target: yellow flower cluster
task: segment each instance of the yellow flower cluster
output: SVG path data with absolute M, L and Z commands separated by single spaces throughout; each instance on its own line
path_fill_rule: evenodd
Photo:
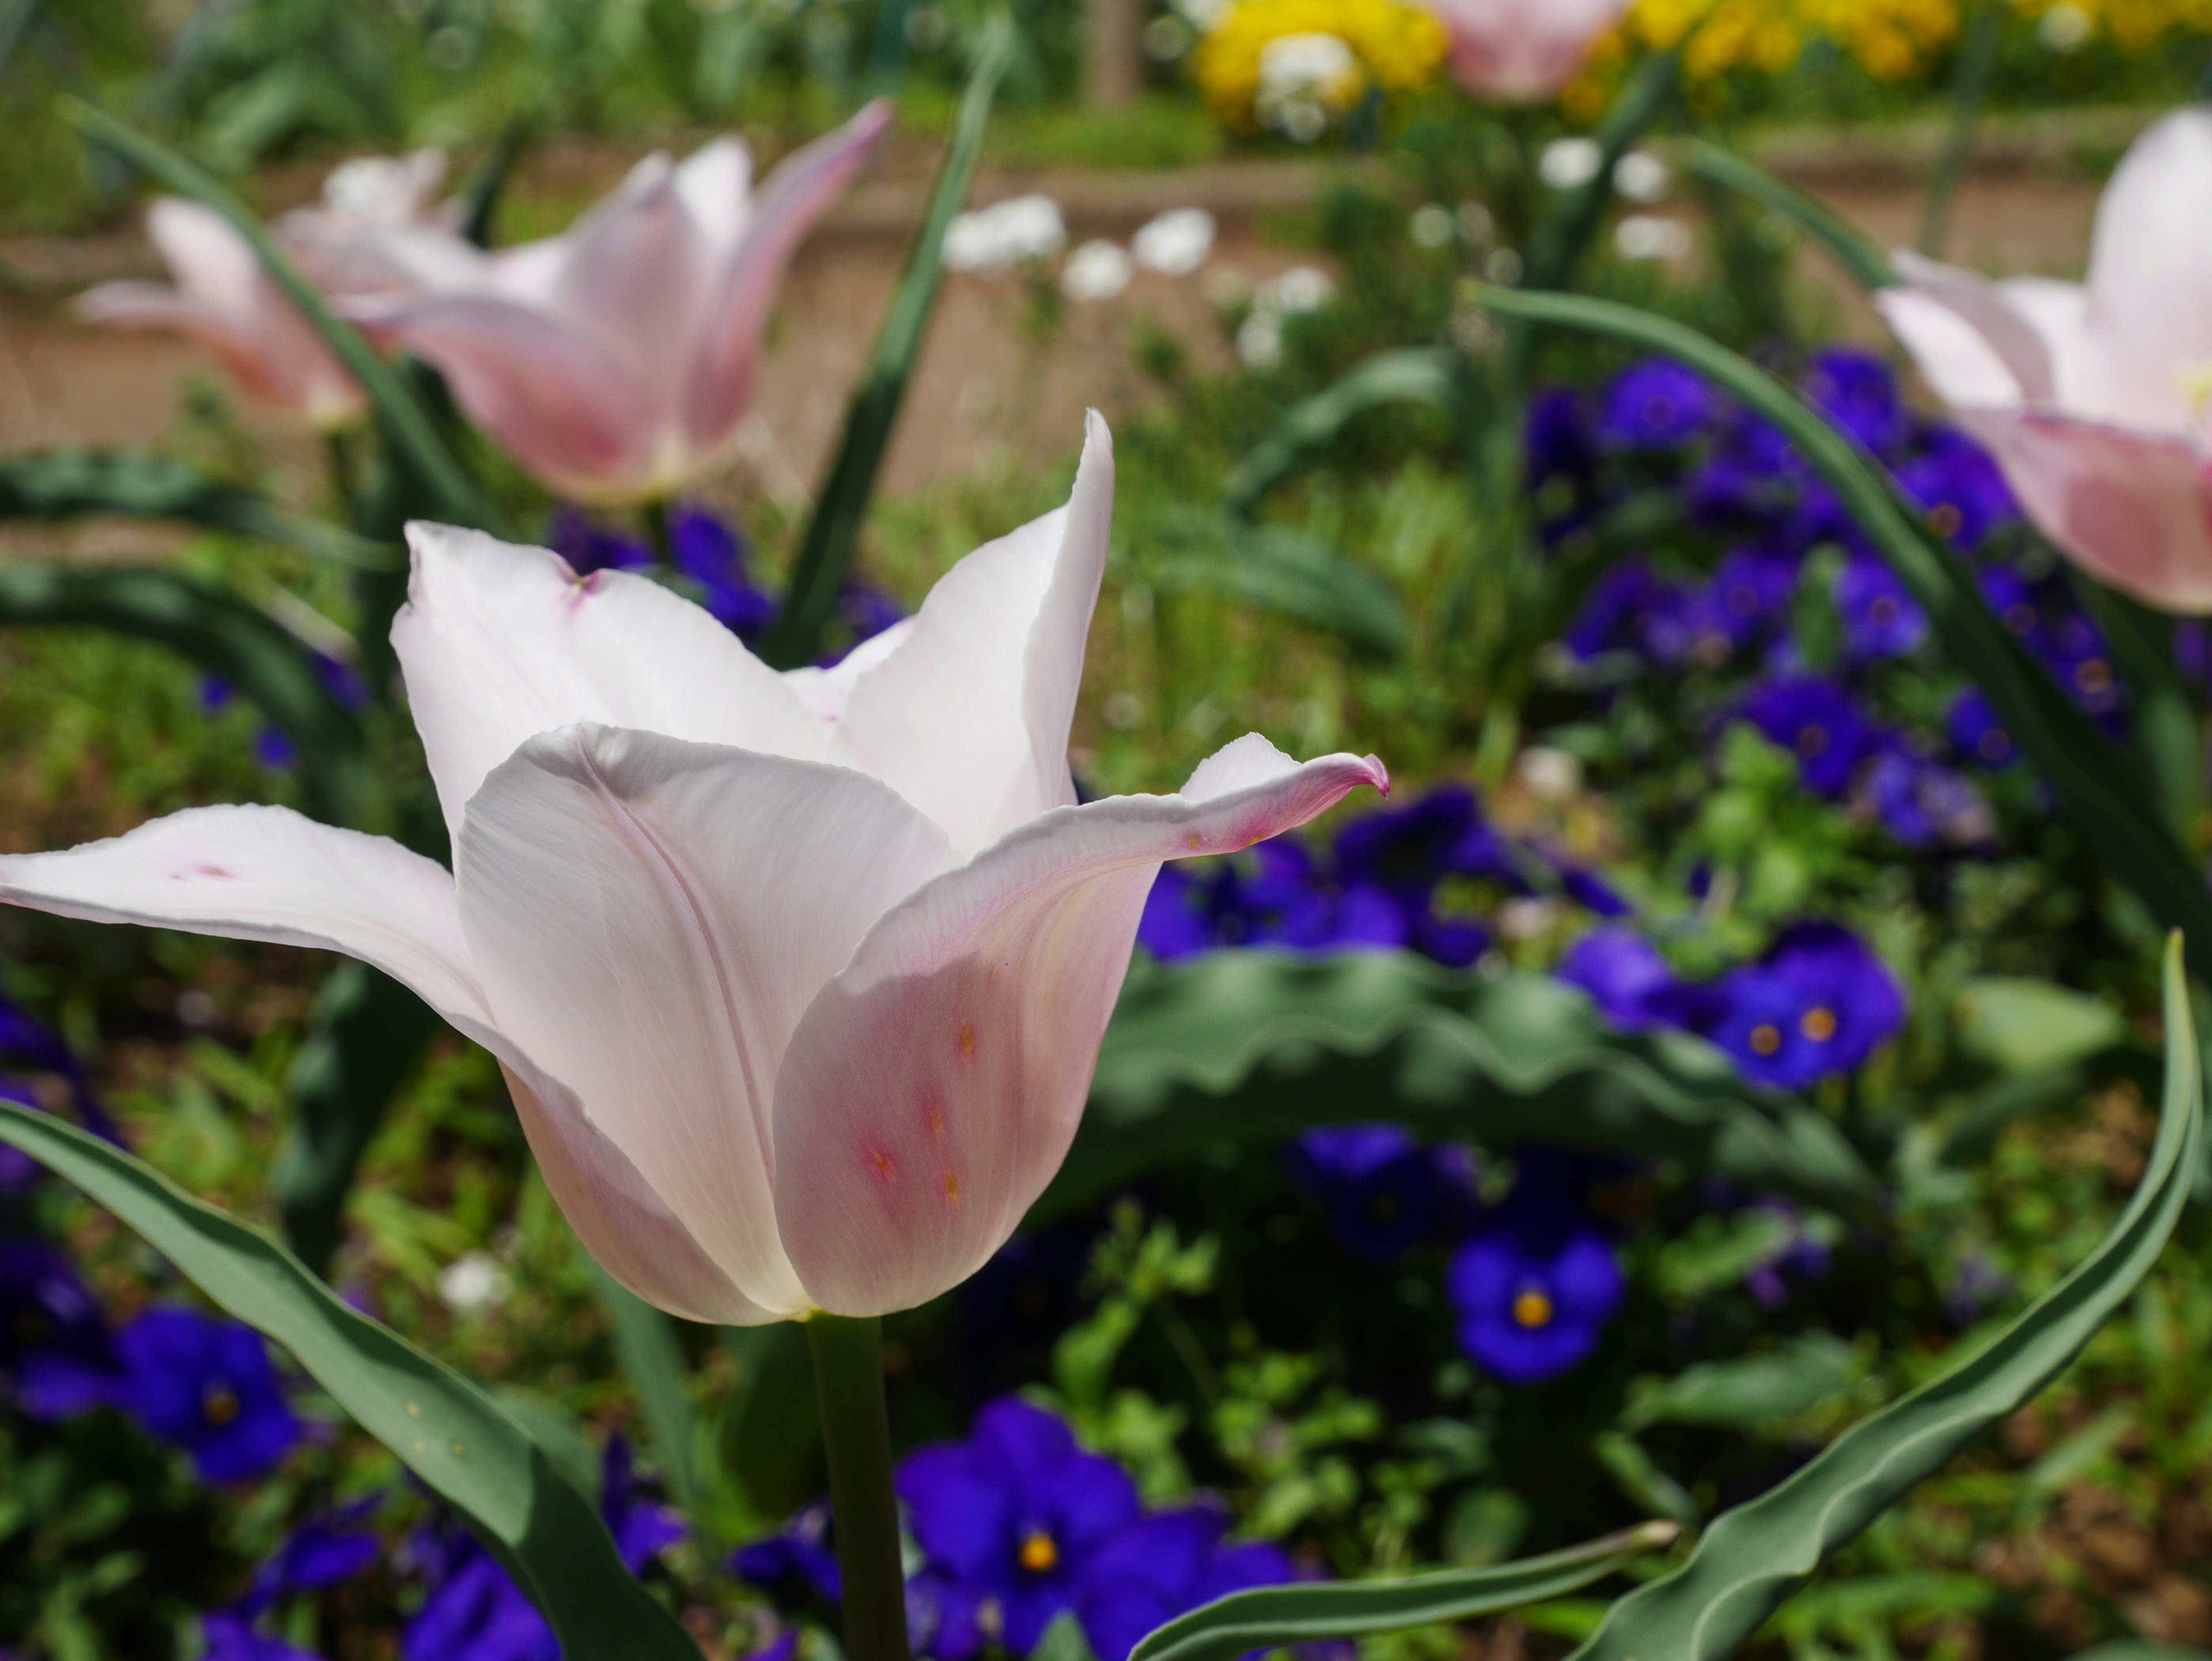
M 1833 41 L 1876 77 L 1901 80 L 1923 67 L 1953 42 L 1961 27 L 1958 0 L 1635 0 L 1618 38 L 1662 50 L 1682 45 L 1686 73 L 1694 80 L 1706 79 L 1742 67 L 1778 74 L 1793 67 L 1808 40 L 1820 37 Z
M 1270 43 L 1297 37 L 1331 37 L 1343 44 L 1357 64 L 1357 72 L 1330 85 L 1326 100 L 1337 113 L 1357 102 L 1371 86 L 1389 94 L 1415 90 L 1436 78 L 1449 46 L 1442 23 L 1425 9 L 1395 0 L 1232 0 L 1217 15 L 1192 56 L 1200 92 L 1224 125 L 1249 131 L 1262 124 L 1256 107 L 1262 88 L 1262 64 Z

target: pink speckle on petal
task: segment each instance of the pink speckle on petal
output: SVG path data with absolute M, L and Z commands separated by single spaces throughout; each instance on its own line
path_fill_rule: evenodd
M 179 879 L 187 879 L 192 878 L 204 878 L 220 879 L 234 879 L 236 874 L 228 868 L 211 863 L 202 863 L 179 873 Z
M 963 1057 L 973 1058 L 976 1052 L 976 1037 L 972 1022 L 963 1021 L 959 1031 L 959 1050 Z
M 878 1178 L 887 1183 L 895 1181 L 896 1177 L 896 1166 L 888 1149 L 878 1143 L 866 1149 L 866 1160 L 871 1169 Z
M 945 1197 L 948 1203 L 957 1203 L 960 1196 L 961 1186 L 957 1173 L 948 1170 L 943 1177 L 943 1190 Z

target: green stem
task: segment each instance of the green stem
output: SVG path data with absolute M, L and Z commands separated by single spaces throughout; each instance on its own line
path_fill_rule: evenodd
M 669 502 L 665 498 L 656 498 L 644 505 L 641 511 L 648 543 L 659 566 L 665 569 L 672 569 L 674 563 Z
M 847 1661 L 910 1661 L 905 1612 L 905 1592 L 882 1363 L 881 1326 L 878 1317 L 852 1318 L 817 1313 L 805 1323 L 816 1376 L 842 1590 L 844 1645 Z
M 1948 240 L 1953 206 L 1972 153 L 1975 135 L 2001 47 L 2005 9 L 1994 0 L 1982 0 L 1969 25 L 1954 73 L 1949 126 L 1930 181 L 1917 249 L 1928 258 L 1941 258 Z

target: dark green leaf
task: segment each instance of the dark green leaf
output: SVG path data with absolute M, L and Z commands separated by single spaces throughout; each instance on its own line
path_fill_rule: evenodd
M 1672 1523 L 1658 1522 L 1548 1555 L 1483 1569 L 1452 1571 L 1397 1579 L 1267 1587 L 1239 1591 L 1194 1610 L 1155 1630 L 1135 1646 L 1129 1661 L 1224 1661 L 1248 1652 L 1354 1637 L 1476 1618 L 1550 1598 L 1601 1579 L 1639 1556 L 1670 1543 L 1679 1531 Z
M 1601 1433 L 1592 1442 L 1592 1452 L 1629 1500 L 1647 1514 L 1693 1529 L 1702 1517 L 1695 1500 L 1678 1481 L 1657 1466 L 1640 1443 L 1620 1431 Z
M 950 147 L 862 382 L 848 407 L 840 445 L 803 538 L 780 618 L 762 643 L 762 656 L 774 666 L 788 668 L 813 660 L 851 562 L 879 471 L 929 321 L 940 282 L 942 240 L 967 196 L 1000 82 L 1013 57 L 1014 33 L 1011 15 L 1000 11 L 987 24 L 976 49 Z
M 611 1324 L 617 1354 L 638 1399 L 650 1440 L 650 1453 L 674 1501 L 689 1514 L 700 1514 L 702 1490 L 697 1465 L 697 1422 L 685 1386 L 687 1367 L 674 1318 L 628 1291 L 594 1262 L 592 1266 L 597 1289 Z
M 1574 1147 L 1671 1159 L 1763 1191 L 1788 1192 L 1838 1209 L 1863 1209 L 1876 1192 L 1874 1177 L 1826 1117 L 1793 1099 L 1755 1099 L 1717 1049 L 1672 1032 L 1630 1037 L 1610 1033 L 1583 994 L 1546 977 L 1516 974 L 1492 981 L 1443 970 L 1409 954 L 1364 952 L 1316 959 L 1264 952 L 1222 952 L 1182 967 L 1141 969 L 1132 976 L 1104 1038 L 1090 1102 L 1066 1162 L 1035 1214 L 1047 1214 L 1105 1196 L 1158 1167 L 1200 1157 L 1213 1147 L 1277 1143 L 1312 1125 L 1391 1119 L 1438 1135 L 1470 1135 L 1498 1145 L 1533 1137 Z
M 1768 1354 L 1731 1360 L 1701 1363 L 1636 1394 L 1623 1421 L 1632 1430 L 1658 1422 L 1745 1427 L 1794 1416 L 1837 1393 L 1850 1383 L 1854 1367 L 1851 1346 L 1833 1334 L 1814 1332 L 1789 1341 Z
M 1793 221 L 1821 243 L 1863 288 L 1871 290 L 1895 285 L 1897 279 L 1887 257 L 1877 245 L 1815 198 L 1720 146 L 1701 140 L 1691 143 L 1686 163 L 1691 173 L 1714 184 L 1741 193 Z
M 1147 563 L 1146 574 L 1154 587 L 1167 592 L 1200 590 L 1218 593 L 1337 636 L 1355 649 L 1381 658 L 1396 657 L 1405 650 L 1411 632 L 1402 605 L 1390 585 L 1375 571 L 1343 556 L 1324 540 L 1289 526 L 1252 526 L 1229 520 L 1218 526 L 1220 539 L 1214 547 L 1187 552 L 1170 551 Z
M 478 166 L 463 192 L 462 234 L 476 246 L 489 247 L 494 219 L 512 171 L 534 131 L 535 122 L 528 117 L 519 117 L 506 123 L 492 150 Z
M 1471 392 L 1462 359 L 1441 348 L 1390 350 L 1364 360 L 1328 387 L 1293 405 L 1238 464 L 1224 488 L 1224 506 L 1232 514 L 1249 514 L 1260 500 L 1313 456 L 1332 445 L 1352 419 L 1373 409 L 1396 404 L 1418 404 L 1465 416 Z
M 1686 1565 L 1624 1597 L 1576 1661 L 1718 1661 L 1747 1640 L 1832 1552 L 2054 1378 L 2131 1293 L 2158 1258 L 2189 1196 L 2203 1126 L 2203 1079 L 2191 1021 L 2179 939 L 2171 940 L 2165 959 L 2166 1091 L 2161 1124 L 2142 1181 L 2126 1211 L 2096 1252 L 1978 1352 L 1855 1426 L 1814 1460 L 1764 1495 L 1715 1519 Z
M 215 483 L 185 465 L 147 453 L 66 450 L 0 460 L 0 518 L 64 520 L 99 514 L 173 520 L 211 530 L 293 546 L 319 558 L 367 569 L 402 564 L 398 550 L 377 544 L 333 526 L 287 514 L 255 493 Z
M 305 648 L 269 617 L 218 588 L 173 571 L 146 568 L 79 569 L 32 564 L 0 565 L 0 626 L 46 625 L 96 627 L 159 642 L 231 684 L 293 740 L 299 752 L 301 775 L 320 815 L 334 822 L 371 830 L 388 828 L 385 792 L 369 759 L 366 736 L 358 720 L 331 695 L 314 672 Z
M 1575 328 L 1627 342 L 1679 359 L 1783 429 L 1929 615 L 1936 638 L 1954 665 L 1978 684 L 2112 879 L 2133 889 L 2163 926 L 2183 930 L 2197 954 L 2212 953 L 2212 891 L 2154 806 L 2154 794 L 2129 755 L 2109 743 L 1990 610 L 1966 563 L 1951 554 L 1871 459 L 1783 382 L 1689 328 L 1629 307 L 1575 296 L 1483 289 L 1484 302 L 1507 317 Z
M 216 179 L 187 159 L 88 103 L 72 98 L 64 100 L 64 112 L 82 130 L 165 185 L 223 216 L 252 247 L 264 269 L 358 382 L 375 409 L 391 443 L 406 453 L 410 465 L 434 493 L 442 517 L 448 522 L 510 535 L 503 514 L 478 488 L 447 447 L 429 411 L 352 325 L 337 317 L 251 211 Z
M 616 1661 L 699 1661 L 697 1649 L 672 1615 L 628 1573 L 599 1516 L 508 1414 L 481 1390 L 347 1304 L 270 1237 L 191 1197 L 149 1165 L 88 1134 L 32 1110 L 0 1100 L 0 1140 L 27 1153 L 106 1207 L 183 1270 L 216 1304 L 286 1348 L 351 1416 L 459 1511 L 535 1599 L 569 1654 Z
M 736 1386 L 725 1423 L 724 1463 L 737 1476 L 748 1504 L 764 1518 L 781 1518 L 820 1494 L 824 1476 L 818 1402 L 812 1367 L 802 1328 L 791 1322 L 755 1327 L 723 1329 L 720 1335 L 737 1372 Z

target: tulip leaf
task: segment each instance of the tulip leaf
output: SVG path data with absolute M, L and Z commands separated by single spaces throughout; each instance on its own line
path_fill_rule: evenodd
M 301 777 L 319 812 L 335 823 L 379 829 L 385 794 L 371 764 L 366 734 L 359 721 L 323 684 L 301 644 L 267 615 L 219 588 L 175 571 L 148 568 L 73 569 L 39 564 L 0 565 L 0 625 L 93 627 L 155 641 L 181 654 L 202 670 L 228 680 L 295 743 Z
M 1954 665 L 1978 683 L 2005 726 L 2056 794 L 2062 810 L 2113 879 L 2132 888 L 2163 926 L 2184 930 L 2198 955 L 2212 952 L 2212 891 L 2152 805 L 2154 794 L 2129 755 L 2106 740 L 2090 718 L 2074 705 L 1991 611 L 1966 563 L 1952 554 L 1867 455 L 1784 383 L 1692 329 L 1630 307 L 1578 296 L 1482 289 L 1483 302 L 1509 318 L 1580 329 L 1674 357 L 1709 379 L 1784 431 L 1927 613 L 1936 638 Z
M 1870 239 L 1817 199 L 1723 147 L 1698 139 L 1690 145 L 1686 163 L 1690 172 L 1710 183 L 1740 193 L 1792 221 L 1824 246 L 1850 276 L 1869 291 L 1893 286 L 1899 282 L 1887 254 Z
M 1380 574 L 1346 557 L 1323 539 L 1287 526 L 1250 526 L 1231 519 L 1211 526 L 1219 538 L 1214 547 L 1168 552 L 1146 563 L 1146 575 L 1154 587 L 1167 592 L 1200 590 L 1218 593 L 1336 635 L 1355 649 L 1386 660 L 1404 653 L 1411 629 L 1397 593 Z
M 1014 32 L 1010 14 L 995 13 L 979 40 L 947 154 L 862 381 L 848 406 L 839 447 L 805 533 L 780 616 L 762 643 L 761 655 L 774 666 L 788 669 L 812 661 L 855 552 L 857 540 L 942 281 L 942 242 L 967 196 L 1000 83 L 1013 58 Z
M 702 1513 L 702 1492 L 698 1469 L 698 1422 L 684 1386 L 687 1369 L 675 1319 L 625 1288 L 593 1260 L 592 1265 L 595 1287 L 611 1329 L 616 1353 L 636 1396 L 650 1439 L 649 1452 L 678 1508 L 695 1517 Z
M 1225 1661 L 1245 1653 L 1478 1618 L 1557 1597 L 1608 1576 L 1638 1557 L 1671 1543 L 1679 1531 L 1672 1523 L 1655 1522 L 1555 1553 L 1478 1569 L 1448 1571 L 1393 1579 L 1269 1586 L 1237 1591 L 1176 1618 L 1148 1634 L 1131 1652 L 1130 1661 Z
M 264 271 L 357 381 L 380 417 L 388 441 L 426 484 L 446 520 L 512 538 L 504 514 L 477 487 L 447 447 L 429 410 L 352 325 L 337 317 L 245 204 L 207 172 L 173 150 L 84 100 L 72 97 L 64 100 L 64 113 L 89 137 L 107 146 L 165 186 L 221 215 L 252 248 Z
M 2118 1013 L 2101 999 L 2030 977 L 1990 976 L 1972 978 L 1962 983 L 1953 1011 L 1960 1047 L 1970 1056 L 2005 1074 L 2034 1074 L 2063 1067 L 2107 1049 L 2125 1036 L 2125 1023 Z
M 398 551 L 325 523 L 287 514 L 254 492 L 215 483 L 186 465 L 143 452 L 66 450 L 0 460 L 0 519 L 63 520 L 101 514 L 174 520 L 210 530 L 295 547 L 319 559 L 362 569 L 384 569 L 402 563 Z
M 2189 1197 L 2203 1132 L 2203 1079 L 2178 935 L 2169 941 L 2165 964 L 2166 1083 L 2161 1123 L 2141 1185 L 2120 1220 L 2093 1255 L 1978 1351 L 1850 1428 L 1814 1460 L 1764 1495 L 1715 1519 L 1685 1565 L 1623 1597 L 1575 1661 L 1718 1661 L 1744 1644 L 1822 1563 L 1906 1493 L 2039 1391 L 2064 1369 L 2110 1316 L 2126 1301 L 2158 1258 Z
M 286 1348 L 342 1407 L 460 1513 L 544 1612 L 569 1655 L 614 1661 L 699 1661 L 699 1652 L 672 1615 L 628 1573 L 600 1517 L 514 1419 L 482 1390 L 346 1303 L 270 1236 L 192 1197 L 152 1166 L 75 1127 L 0 1099 L 0 1140 L 35 1159 L 115 1214 L 180 1269 L 218 1305 Z
M 1464 423 L 1470 392 L 1463 362 L 1455 354 L 1439 348 L 1389 350 L 1365 359 L 1329 386 L 1294 404 L 1243 458 L 1224 485 L 1224 505 L 1232 514 L 1248 515 L 1263 496 L 1315 455 L 1332 445 L 1356 417 L 1375 409 L 1395 404 L 1422 405 L 1452 412 Z
M 1621 1422 L 1631 1431 L 1661 1422 L 1746 1427 L 1796 1416 L 1844 1389 L 1851 1381 L 1854 1357 L 1850 1344 L 1832 1333 L 1813 1331 L 1790 1340 L 1765 1354 L 1694 1365 L 1635 1394 Z
M 1560 198 L 1538 223 L 1529 240 L 1524 280 L 1533 288 L 1547 289 L 1566 285 L 1601 223 L 1614 192 L 1613 174 L 1618 164 L 1662 113 L 1674 94 L 1680 76 L 1680 52 L 1672 48 L 1645 58 L 1622 88 L 1590 136 L 1598 147 L 1597 167 L 1588 179 L 1561 193 Z
M 1316 1125 L 1392 1119 L 1437 1135 L 1468 1135 L 1497 1145 L 1528 1138 L 1589 1149 L 1668 1158 L 1759 1190 L 1789 1193 L 1841 1211 L 1863 1210 L 1877 1190 L 1873 1175 L 1825 1116 L 1792 1098 L 1757 1099 L 1718 1050 L 1687 1034 L 1612 1034 L 1583 993 L 1543 977 L 1512 974 L 1493 981 L 1442 969 L 1409 953 L 1358 952 L 1323 958 L 1228 950 L 1184 965 L 1133 972 L 1105 1035 L 1086 1114 L 1060 1175 L 1031 1215 L 1037 1218 L 1103 1197 L 1161 1165 L 1200 1158 L 1215 1147 L 1269 1145 Z

